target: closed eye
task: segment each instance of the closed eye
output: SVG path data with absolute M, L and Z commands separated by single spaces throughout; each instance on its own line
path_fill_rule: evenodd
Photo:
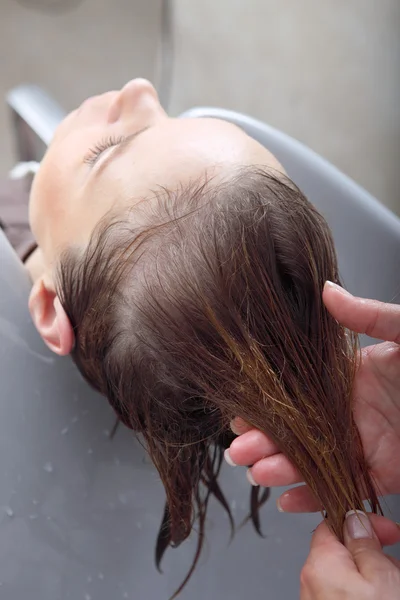
M 121 136 L 117 137 L 109 136 L 108 138 L 104 138 L 93 147 L 89 149 L 87 153 L 84 158 L 84 163 L 92 165 L 98 160 L 102 153 L 106 151 L 107 149 L 118 145 L 125 141 L 125 136 Z
M 103 153 L 110 148 L 114 148 L 114 151 L 102 162 L 105 163 L 114 156 L 115 152 L 119 152 L 119 150 L 125 148 L 129 142 L 136 138 L 150 128 L 150 126 L 146 126 L 140 130 L 126 136 L 118 136 L 120 137 L 110 136 L 102 140 L 92 148 L 88 152 L 84 158 L 84 162 L 92 166 L 93 166 Z

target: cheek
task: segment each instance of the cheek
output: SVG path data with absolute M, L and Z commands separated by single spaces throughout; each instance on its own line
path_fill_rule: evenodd
M 31 192 L 30 201 L 30 224 L 33 232 L 39 245 L 43 245 L 49 232 L 56 234 L 58 223 L 57 217 L 60 209 L 63 204 L 61 194 L 65 187 L 62 183 L 62 179 L 58 170 L 52 167 L 51 161 L 45 158 L 34 180 Z
M 42 215 L 46 212 L 43 206 L 45 199 L 42 189 L 42 166 L 36 175 L 33 182 L 30 194 L 29 207 L 29 214 L 30 226 L 35 237 L 40 246 L 41 243 L 41 235 L 43 228 L 43 220 Z

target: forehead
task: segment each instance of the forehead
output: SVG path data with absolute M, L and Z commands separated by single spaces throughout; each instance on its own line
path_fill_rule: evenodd
M 152 197 L 153 193 L 164 187 L 172 191 L 205 177 L 229 177 L 237 166 L 253 165 L 270 167 L 283 171 L 276 159 L 262 146 L 233 124 L 215 119 L 178 119 L 162 118 L 133 140 L 119 153 L 106 162 L 103 169 L 101 162 L 92 169 L 82 161 L 82 157 L 91 145 L 99 141 L 79 131 L 71 131 L 69 135 L 57 137 L 37 177 L 37 184 L 33 190 L 36 201 L 31 204 L 31 220 L 37 238 L 41 241 L 40 245 L 51 250 L 72 244 L 86 244 L 98 222 L 110 211 L 129 208 L 141 201 Z M 120 132 L 129 135 L 135 131 Z
M 238 127 L 230 123 L 215 119 L 166 119 L 161 123 L 149 128 L 130 144 L 126 151 L 111 161 L 100 175 L 92 181 L 94 187 L 103 188 L 112 185 L 120 197 L 142 196 L 158 187 L 174 187 L 186 184 L 201 177 L 206 173 L 210 176 L 219 174 L 229 175 L 234 167 L 248 165 L 265 166 L 284 171 L 272 154 Z

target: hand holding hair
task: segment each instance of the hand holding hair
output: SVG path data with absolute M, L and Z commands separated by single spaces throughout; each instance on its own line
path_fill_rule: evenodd
M 390 545 L 400 540 L 400 529 L 393 523 L 378 515 L 367 515 L 361 511 L 357 513 L 350 511 L 346 516 L 344 527 L 344 546 L 339 542 L 329 529 L 325 522 L 321 523 L 313 534 L 309 556 L 302 570 L 300 579 L 301 583 L 300 600 L 358 600 L 362 599 L 377 600 L 398 600 L 400 596 L 400 562 L 393 558 L 385 555 L 382 550 L 382 545 Z
M 362 439 L 365 456 L 371 473 L 381 494 L 400 493 L 400 470 L 398 464 L 400 453 L 400 345 L 400 306 L 355 297 L 334 284 L 327 282 L 323 294 L 324 303 L 333 317 L 346 327 L 358 333 L 364 333 L 386 341 L 362 350 L 362 358 L 356 375 L 353 402 L 354 417 Z M 229 462 L 238 465 L 253 465 L 247 474 L 251 483 L 269 486 L 291 485 L 302 481 L 302 477 L 274 443 L 263 433 L 249 426 L 242 419 L 235 419 L 232 423 L 232 428 L 239 437 L 234 440 L 226 456 Z M 278 499 L 278 508 L 285 512 L 317 512 L 320 507 L 307 486 L 300 486 L 286 492 Z

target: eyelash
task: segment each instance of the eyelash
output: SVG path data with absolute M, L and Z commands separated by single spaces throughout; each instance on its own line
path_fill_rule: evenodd
M 103 139 L 94 146 L 95 147 L 90 148 L 84 158 L 84 163 L 92 165 L 96 162 L 103 152 L 107 150 L 108 148 L 116 146 L 125 140 L 125 136 L 115 137 L 111 136 Z

